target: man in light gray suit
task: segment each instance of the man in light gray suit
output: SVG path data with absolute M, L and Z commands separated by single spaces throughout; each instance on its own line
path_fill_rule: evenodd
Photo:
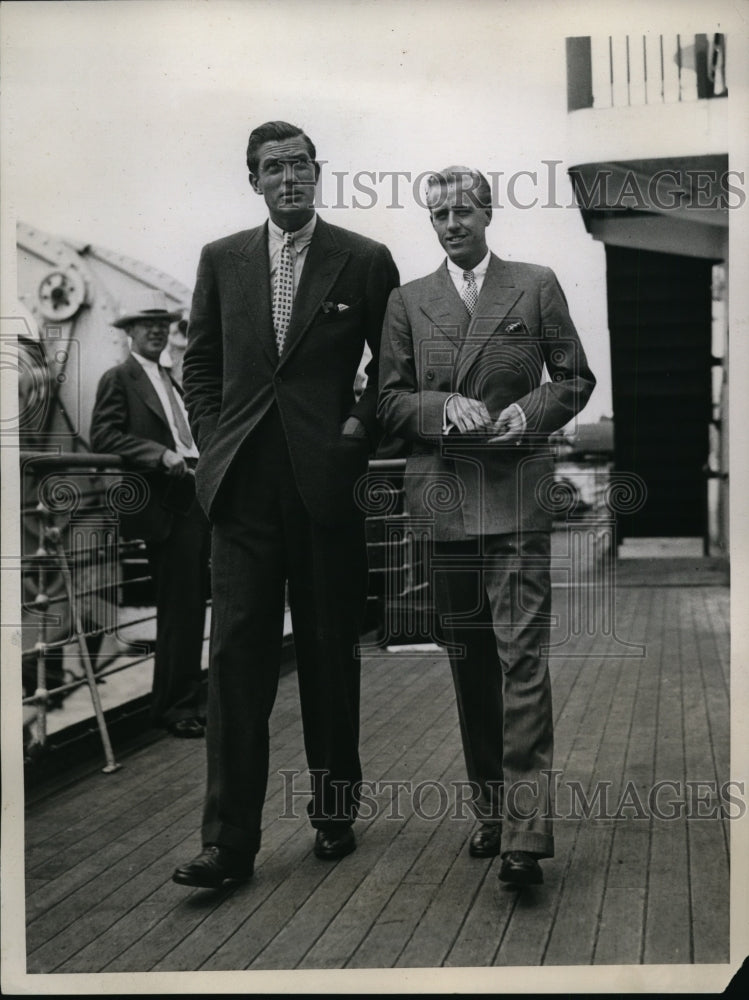
M 502 854 L 501 880 L 518 885 L 542 882 L 539 859 L 554 856 L 549 781 L 553 744 L 551 691 L 545 647 L 549 643 L 551 507 L 547 492 L 554 478 L 547 436 L 570 421 L 586 404 L 595 384 L 558 281 L 550 268 L 502 260 L 489 251 L 484 234 L 492 218 L 490 187 L 481 173 L 465 167 L 450 167 L 428 180 L 427 200 L 432 226 L 448 256 L 436 272 L 391 292 L 382 337 L 378 416 L 387 432 L 412 442 L 405 480 L 408 513 L 431 521 L 434 598 L 442 641 L 447 645 L 455 685 L 466 767 L 476 793 L 475 809 L 482 822 L 470 840 L 470 854 L 481 857 Z

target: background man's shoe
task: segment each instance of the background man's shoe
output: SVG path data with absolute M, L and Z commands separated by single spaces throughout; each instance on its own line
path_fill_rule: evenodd
M 335 833 L 321 830 L 317 830 L 314 847 L 314 852 L 317 857 L 328 860 L 337 860 L 349 854 L 355 850 L 356 846 L 355 836 L 350 826 L 343 831 Z
M 471 838 L 469 844 L 469 854 L 474 857 L 492 857 L 500 854 L 501 830 L 501 824 L 493 824 L 483 823 L 474 833 Z
M 246 881 L 253 875 L 254 861 L 237 851 L 217 845 L 207 845 L 196 858 L 175 870 L 172 877 L 173 881 L 182 885 L 216 889 Z
M 205 726 L 196 718 L 187 718 L 178 720 L 174 722 L 167 723 L 166 727 L 171 734 L 179 738 L 199 738 L 204 736 L 205 732 Z
M 543 880 L 543 875 L 540 865 L 533 855 L 524 851 L 510 851 L 503 855 L 499 876 L 501 881 L 516 885 L 526 885 L 541 884 Z

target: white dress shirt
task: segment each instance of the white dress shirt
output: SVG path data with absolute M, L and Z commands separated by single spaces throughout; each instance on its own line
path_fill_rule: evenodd
M 199 454 L 194 442 L 190 448 L 186 447 L 180 439 L 178 430 L 175 423 L 172 408 L 167 391 L 160 374 L 159 365 L 155 362 L 142 356 L 135 351 L 131 351 L 132 356 L 136 359 L 143 369 L 154 388 L 160 401 L 175 443 L 174 451 L 182 457 L 187 458 L 197 458 Z M 185 422 L 189 425 L 187 415 L 180 393 L 175 387 L 174 392 L 175 399 L 185 418 Z
M 488 268 L 492 251 L 488 251 L 485 256 L 473 269 L 465 269 L 456 264 L 448 257 L 446 261 L 448 272 L 459 294 L 460 294 L 464 283 L 463 275 L 466 270 L 472 270 L 477 288 L 479 294 L 480 294 Z
M 295 295 L 298 287 L 307 253 L 314 231 L 317 219 L 316 213 L 305 225 L 295 232 L 291 252 L 293 268 L 293 290 Z M 278 259 L 283 243 L 283 231 L 273 221 L 268 219 L 268 246 L 270 270 L 271 294 L 274 290 Z

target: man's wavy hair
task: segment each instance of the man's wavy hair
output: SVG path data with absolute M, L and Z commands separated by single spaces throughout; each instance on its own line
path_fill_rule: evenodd
M 270 141 L 279 141 L 300 136 L 304 141 L 311 159 L 316 161 L 316 150 L 314 144 L 301 128 L 283 121 L 271 121 L 263 124 L 254 129 L 250 134 L 247 149 L 246 160 L 249 171 L 253 174 L 257 174 L 259 164 L 258 153 L 263 144 Z
M 491 188 L 487 179 L 481 172 L 474 168 L 460 165 L 452 165 L 430 175 L 426 180 L 426 203 L 430 211 L 443 199 L 449 187 L 454 186 L 458 188 L 468 204 L 491 211 L 492 207 L 491 196 Z

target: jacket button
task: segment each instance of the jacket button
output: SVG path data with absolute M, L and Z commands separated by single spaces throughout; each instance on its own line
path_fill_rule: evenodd
M 275 377 L 274 375 L 274 383 L 277 385 L 281 384 L 283 380 L 281 376 L 280 375 L 276 375 Z
M 430 381 L 433 380 L 434 376 L 434 372 L 431 370 L 427 370 L 425 374 L 426 379 Z

